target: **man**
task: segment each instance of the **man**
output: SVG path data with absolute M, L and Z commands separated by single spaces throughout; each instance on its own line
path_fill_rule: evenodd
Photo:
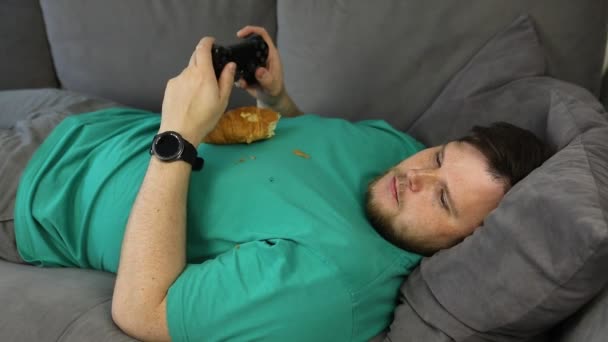
M 15 206 L 15 234 L 19 254 L 28 264 L 92 268 L 117 273 L 112 309 L 113 320 L 126 333 L 141 340 L 209 341 L 222 340 L 367 340 L 388 326 L 400 283 L 424 255 L 450 247 L 473 231 L 512 185 L 545 160 L 544 146 L 530 133 L 507 124 L 477 129 L 471 137 L 425 150 L 420 143 L 380 121 L 351 122 L 302 114 L 284 89 L 279 54 L 264 28 L 247 26 L 237 33 L 240 38 L 256 32 L 269 44 L 268 67 L 256 70 L 260 88 L 238 83 L 257 98 L 259 107 L 269 107 L 288 117 L 280 121 L 273 139 L 245 146 L 212 146 L 199 143 L 214 128 L 227 105 L 234 79 L 234 64 L 228 64 L 217 81 L 211 63 L 211 37 L 201 40 L 183 73 L 167 82 L 161 118 L 142 111 L 119 108 L 73 116 L 59 124 L 32 157 L 21 178 Z M 180 147 L 199 146 L 184 159 L 165 158 L 172 138 Z M 199 172 L 196 154 L 205 158 L 205 165 Z M 153 157 L 148 153 L 153 136 Z

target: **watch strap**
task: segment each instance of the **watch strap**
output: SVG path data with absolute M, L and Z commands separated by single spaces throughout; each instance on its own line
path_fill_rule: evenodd
M 170 159 L 162 158 L 160 160 L 169 161 L 174 161 L 181 160 L 191 164 L 193 170 L 198 171 L 202 169 L 204 165 L 204 158 L 198 157 L 198 153 L 196 149 L 190 142 L 185 139 L 178 133 L 174 131 L 166 131 L 155 135 L 152 145 L 149 151 L 151 155 L 158 153 L 155 150 L 155 145 L 158 139 L 163 136 L 167 135 L 171 135 L 178 139 L 182 148 L 180 154 Z
M 189 142 L 185 139 L 181 138 L 184 144 L 184 149 L 181 158 L 185 161 L 191 164 L 193 170 L 197 171 L 201 170 L 204 164 L 204 158 L 198 157 L 198 153 L 195 147 Z

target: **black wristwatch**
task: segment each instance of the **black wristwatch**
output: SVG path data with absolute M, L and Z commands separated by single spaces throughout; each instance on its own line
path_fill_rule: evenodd
M 201 170 L 204 164 L 204 160 L 198 156 L 196 148 L 189 142 L 182 137 L 179 133 L 172 131 L 165 131 L 154 136 L 154 138 L 149 152 L 163 162 L 171 162 L 181 160 L 187 162 L 192 165 L 192 169 L 195 171 Z

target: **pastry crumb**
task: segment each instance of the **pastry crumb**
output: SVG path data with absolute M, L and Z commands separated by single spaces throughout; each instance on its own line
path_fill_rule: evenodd
M 310 155 L 298 149 L 297 149 L 293 151 L 294 154 L 298 156 L 306 159 L 310 159 Z

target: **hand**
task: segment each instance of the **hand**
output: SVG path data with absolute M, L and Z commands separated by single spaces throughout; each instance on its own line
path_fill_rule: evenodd
M 268 46 L 268 50 L 267 67 L 257 67 L 255 75 L 259 85 L 250 85 L 243 79 L 237 81 L 236 85 L 241 88 L 245 89 L 248 93 L 258 100 L 259 107 L 266 107 L 273 108 L 281 101 L 282 97 L 287 96 L 284 85 L 282 65 L 278 51 L 268 33 L 264 28 L 255 26 L 246 26 L 237 32 L 238 38 L 244 38 L 251 34 L 256 34 L 262 37 Z
M 236 65 L 228 62 L 217 81 L 212 64 L 211 49 L 215 38 L 205 37 L 200 41 L 192 55 L 188 65 L 179 75 L 169 80 L 166 87 L 162 107 L 162 114 L 160 132 L 170 130 L 177 132 L 196 147 L 202 140 L 216 125 L 226 109 L 233 84 Z

